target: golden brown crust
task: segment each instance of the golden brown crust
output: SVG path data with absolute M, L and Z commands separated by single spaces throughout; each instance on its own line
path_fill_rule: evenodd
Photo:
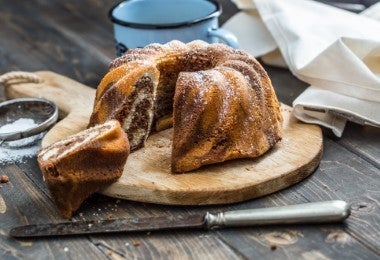
M 155 102 L 156 92 L 156 87 L 159 76 L 159 71 L 151 63 L 144 61 L 132 61 L 109 72 L 102 80 L 97 90 L 92 114 L 91 114 L 88 127 L 103 123 L 109 120 L 118 120 L 124 130 L 128 135 L 130 139 L 131 150 L 137 149 L 141 147 L 149 135 L 154 115 L 153 110 L 153 106 Z M 135 113 L 135 111 L 140 111 L 140 113 Z
M 212 71 L 193 73 L 181 73 L 178 80 L 174 102 L 174 128 L 172 154 L 172 171 L 177 172 L 187 172 L 198 168 L 204 165 L 222 162 L 233 159 L 242 158 L 254 158 L 264 153 L 274 145 L 281 137 L 281 122 L 276 122 L 268 130 L 264 128 L 271 119 L 275 117 L 274 113 L 268 112 L 266 106 L 266 100 L 256 93 L 253 88 L 247 88 L 247 79 L 241 74 L 230 68 L 221 67 Z M 203 84 L 207 84 L 208 88 L 204 89 Z M 266 118 L 262 115 L 270 116 Z
M 38 162 L 48 188 L 61 214 L 65 218 L 70 218 L 74 212 L 78 209 L 84 200 L 94 193 L 106 187 L 117 180 L 122 174 L 125 162 L 129 154 L 129 147 L 128 138 L 120 126 L 119 121 L 107 122 L 107 126 L 102 129 L 102 126 L 97 126 L 58 142 L 42 149 L 38 156 Z M 96 132 L 92 138 L 85 141 L 89 134 Z M 77 145 L 77 147 L 72 148 L 73 145 Z
M 123 123 L 122 118 L 117 118 L 118 114 L 123 112 L 118 110 L 128 101 L 128 97 L 135 91 L 136 83 L 139 79 L 145 75 L 152 77 L 156 80 L 159 74 L 158 70 L 153 66 L 151 64 L 140 61 L 134 61 L 127 64 L 124 64 L 108 73 L 105 76 L 102 80 L 97 89 L 95 101 L 92 115 L 91 115 L 88 127 L 103 123 L 109 120 L 117 119 L 121 123 Z

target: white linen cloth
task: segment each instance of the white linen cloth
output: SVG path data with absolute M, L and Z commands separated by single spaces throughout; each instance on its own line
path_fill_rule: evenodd
M 225 23 L 223 27 L 233 32 L 239 39 L 240 47 L 257 57 L 261 56 L 264 63 L 280 66 L 287 66 L 295 76 L 311 85 L 298 97 L 293 102 L 295 116 L 305 122 L 316 123 L 332 129 L 335 135 L 341 136 L 347 120 L 380 127 L 380 21 L 370 17 L 379 17 L 378 11 L 366 10 L 363 16 L 310 0 L 232 0 L 242 11 L 237 14 Z M 373 8 L 380 9 L 377 3 Z

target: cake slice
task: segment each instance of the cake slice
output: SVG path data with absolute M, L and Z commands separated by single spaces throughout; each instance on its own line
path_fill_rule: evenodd
M 106 187 L 117 180 L 123 174 L 123 169 L 130 151 L 129 141 L 125 133 L 117 120 L 111 120 L 87 129 L 79 133 L 41 149 L 38 155 L 38 164 L 43 174 L 44 180 L 61 214 L 65 218 L 71 218 L 72 215 L 90 195 Z
M 143 61 L 133 61 L 114 70 L 103 78 L 97 89 L 93 112 L 90 118 L 88 126 L 89 127 L 106 122 L 106 121 L 115 119 L 119 121 L 122 127 L 127 134 L 132 151 L 142 147 L 150 132 L 152 125 L 154 113 L 154 106 L 156 94 L 156 87 L 159 75 L 159 71 L 152 65 Z

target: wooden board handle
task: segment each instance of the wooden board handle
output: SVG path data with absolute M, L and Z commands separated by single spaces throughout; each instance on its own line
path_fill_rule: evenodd
M 18 71 L 5 74 L 0 76 L 0 80 L 5 84 L 5 94 L 6 98 L 34 97 L 44 98 L 54 102 L 58 107 L 61 121 L 56 124 L 45 136 L 42 142 L 42 146 L 48 145 L 61 139 L 85 129 L 92 111 L 93 103 L 95 96 L 95 90 L 66 77 L 60 75 L 49 71 L 27 72 Z

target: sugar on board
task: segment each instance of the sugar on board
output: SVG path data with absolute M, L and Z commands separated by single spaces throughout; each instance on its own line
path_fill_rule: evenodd
M 42 133 L 37 135 L 25 138 L 19 140 L 11 141 L 4 142 L 0 144 L 0 164 L 9 163 L 15 163 L 22 162 L 26 158 L 30 158 L 37 155 L 38 150 L 40 146 L 40 141 L 45 133 Z M 26 130 L 37 125 L 33 119 L 27 118 L 21 118 L 19 119 L 1 126 L 0 127 L 0 133 L 7 133 Z

